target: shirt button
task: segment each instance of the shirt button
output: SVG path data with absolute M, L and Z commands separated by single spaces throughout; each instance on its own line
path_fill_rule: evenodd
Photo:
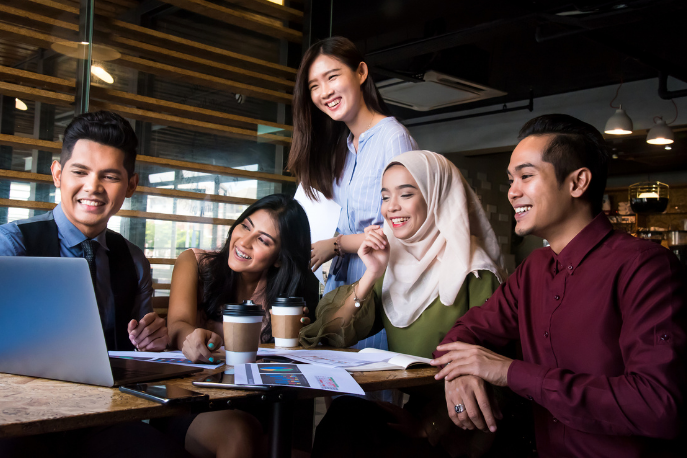
M 670 338 L 668 334 L 664 334 L 659 338 L 663 341 L 668 341 Z
M 573 270 L 573 266 L 571 265 L 569 265 L 568 268 L 569 270 Z
M 555 418 L 553 418 L 553 422 L 556 423 L 559 421 Z
M 550 332 L 546 331 L 545 330 L 544 335 L 547 339 L 549 335 L 549 333 Z
M 554 296 L 555 300 L 559 300 L 560 298 L 560 296 L 558 295 L 556 295 Z
M 527 396 L 528 400 L 533 401 L 533 397 L 531 396 Z

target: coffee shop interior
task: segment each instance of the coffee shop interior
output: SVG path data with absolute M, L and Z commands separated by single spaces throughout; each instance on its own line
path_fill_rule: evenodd
M 295 193 L 298 184 L 286 168 L 293 129 L 291 106 L 297 68 L 304 51 L 317 40 L 331 36 L 349 37 L 363 54 L 377 87 L 396 118 L 409 130 L 421 149 L 439 152 L 457 165 L 482 202 L 511 272 L 533 250 L 547 243 L 533 236 L 516 237 L 506 169 L 521 125 L 539 114 L 568 113 L 602 130 L 612 153 L 604 209 L 615 228 L 670 248 L 687 266 L 687 64 L 686 3 L 682 0 L 598 0 L 558 1 L 491 0 L 480 2 L 433 0 L 2 0 L 0 8 L 0 224 L 31 217 L 52 209 L 61 199 L 50 175 L 50 164 L 59 156 L 64 130 L 76 114 L 102 109 L 114 111 L 130 121 L 140 141 L 136 169 L 140 177 L 138 188 L 108 225 L 144 251 L 152 267 L 155 311 L 165 316 L 175 258 L 188 248 L 215 249 L 221 246 L 234 219 L 254 201 L 274 193 Z

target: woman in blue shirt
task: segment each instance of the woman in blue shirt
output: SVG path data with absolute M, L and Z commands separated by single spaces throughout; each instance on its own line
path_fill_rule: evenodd
M 314 198 L 316 190 L 342 207 L 337 227 L 339 236 L 312 244 L 311 268 L 315 269 L 328 260 L 334 259 L 325 290 L 325 294 L 341 285 L 355 283 L 363 274 L 366 268 L 356 253 L 365 237 L 364 227 L 382 224 L 380 190 L 383 167 L 394 157 L 418 147 L 406 128 L 395 119 L 382 99 L 370 76 L 362 55 L 351 41 L 342 37 L 332 37 L 313 44 L 304 55 L 296 79 L 293 107 L 294 131 L 288 166 L 295 175 L 309 197 Z

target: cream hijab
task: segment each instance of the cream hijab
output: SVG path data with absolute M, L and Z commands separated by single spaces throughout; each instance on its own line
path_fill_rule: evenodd
M 504 264 L 495 234 L 477 197 L 455 166 L 441 155 L 427 151 L 410 151 L 393 158 L 390 163 L 397 162 L 405 166 L 416 181 L 427 204 L 427 219 L 414 235 L 406 240 L 397 239 L 388 224 L 383 225 L 390 244 L 390 257 L 382 288 L 382 300 L 384 309 L 391 323 L 396 327 L 402 328 L 411 325 L 438 296 L 443 304 L 451 307 L 468 274 L 483 270 L 493 272 L 502 283 L 506 278 Z

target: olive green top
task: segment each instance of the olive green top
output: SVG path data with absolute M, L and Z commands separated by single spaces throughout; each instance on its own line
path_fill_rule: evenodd
M 458 319 L 471 308 L 483 304 L 500 285 L 496 276 L 488 271 L 478 271 L 479 278 L 472 273 L 468 274 L 453 304 L 449 306 L 442 304 L 439 298 L 435 299 L 409 327 L 397 328 L 391 324 L 382 306 L 382 291 L 383 277 L 377 280 L 371 294 L 364 301 L 347 326 L 341 327 L 342 318 L 331 318 L 353 292 L 355 284 L 342 286 L 330 292 L 322 298 L 317 307 L 315 322 L 303 328 L 300 333 L 300 342 L 303 347 L 311 347 L 321 343 L 337 347 L 348 347 L 385 328 L 387 332 L 388 346 L 391 351 L 423 357 L 432 358 L 432 353 Z M 432 446 L 440 445 L 452 457 L 464 456 L 478 450 L 488 449 L 493 436 L 479 431 L 465 431 L 454 425 L 448 414 L 442 381 L 436 384 L 404 390 L 412 396 L 404 408 L 419 419 Z
M 325 295 L 319 303 L 316 310 L 316 321 L 300 330 L 300 342 L 305 347 L 311 347 L 320 342 L 336 347 L 348 347 L 369 336 L 376 334 L 383 328 L 387 331 L 388 346 L 390 351 L 429 358 L 446 334 L 460 317 L 473 307 L 483 304 L 497 288 L 499 283 L 495 275 L 488 271 L 478 271 L 479 279 L 473 273 L 469 274 L 457 295 L 453 305 L 447 306 L 441 303 L 438 296 L 409 327 L 401 328 L 393 326 L 384 311 L 382 304 L 382 287 L 384 276 L 377 280 L 372 292 L 346 327 L 340 327 L 341 318 L 334 319 L 330 318 L 345 302 L 352 293 L 355 284 L 342 286 Z

